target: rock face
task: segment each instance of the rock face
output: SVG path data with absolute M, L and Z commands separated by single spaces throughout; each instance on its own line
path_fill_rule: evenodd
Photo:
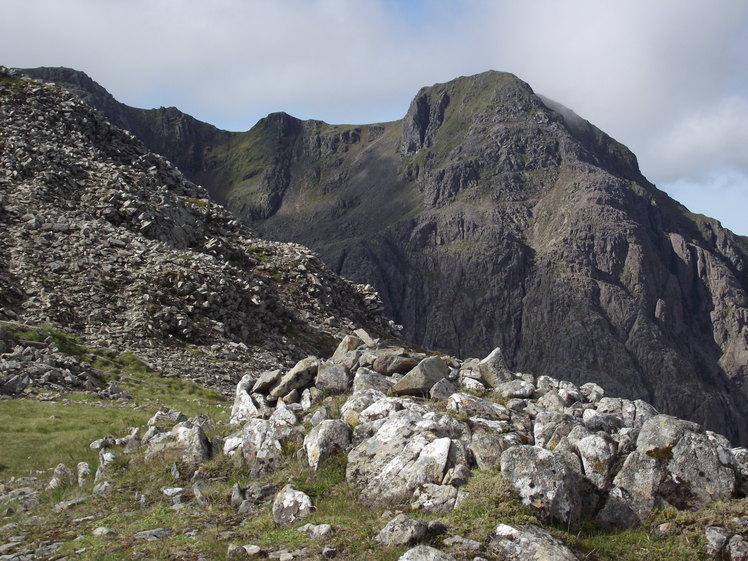
M 171 108 L 147 112 L 121 106 L 83 74 L 57 69 L 36 69 L 32 74 L 69 85 L 118 123 L 128 127 L 150 147 L 170 158 L 192 179 L 207 186 L 212 196 L 270 238 L 301 242 L 317 250 L 336 271 L 356 281 L 371 283 L 381 292 L 384 307 L 414 341 L 461 356 L 483 356 L 498 344 L 508 367 L 542 375 L 559 373 L 578 384 L 594 381 L 614 395 L 647 400 L 666 413 L 687 417 L 742 443 L 748 442 L 748 240 L 723 229 L 716 221 L 691 214 L 643 178 L 633 153 L 570 111 L 535 94 L 529 86 L 508 73 L 489 72 L 421 89 L 402 121 L 374 125 L 334 126 L 317 121 L 302 121 L 282 113 L 270 115 L 245 134 L 220 132 Z

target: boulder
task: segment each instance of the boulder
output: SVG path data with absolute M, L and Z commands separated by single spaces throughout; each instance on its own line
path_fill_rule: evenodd
M 250 392 L 255 383 L 255 378 L 250 374 L 246 374 L 237 385 L 235 393 L 235 399 L 232 408 L 229 423 L 233 425 L 241 424 L 251 418 L 258 416 L 259 411 L 255 403 L 250 394 Z
M 616 454 L 617 446 L 610 436 L 604 433 L 596 433 L 582 438 L 576 443 L 576 447 L 579 453 L 584 471 L 585 476 L 600 490 L 607 490 L 610 486 L 610 476 L 611 470 L 616 459 Z
M 446 378 L 449 373 L 449 369 L 444 361 L 438 357 L 432 356 L 424 359 L 404 376 L 393 386 L 392 391 L 399 395 L 416 395 L 418 396 L 427 395 L 432 386 L 442 379 Z
M 496 387 L 505 382 L 508 382 L 514 379 L 514 376 L 507 366 L 501 348 L 496 347 L 486 358 L 480 361 L 478 368 L 479 373 L 482 380 L 489 387 Z
M 356 349 L 363 344 L 363 341 L 358 337 L 354 335 L 346 335 L 339 344 L 330 360 L 334 363 L 340 364 L 346 354 Z
M 523 444 L 518 434 L 513 432 L 505 433 L 501 433 L 483 426 L 475 426 L 472 431 L 469 449 L 472 454 L 476 464 L 481 469 L 500 469 L 502 453 L 510 447 Z
M 735 494 L 737 481 L 734 455 L 730 451 L 708 437 L 700 426 L 694 423 L 665 415 L 658 415 L 650 418 L 642 425 L 636 446 L 637 451 L 657 460 L 663 470 L 663 477 L 658 490 L 658 495 L 669 504 L 680 509 L 700 508 L 712 502 L 727 500 Z
M 455 561 L 454 557 L 435 548 L 424 545 L 420 545 L 406 551 L 397 561 Z
M 314 357 L 308 357 L 301 360 L 278 381 L 272 388 L 269 393 L 273 397 L 279 398 L 285 396 L 296 389 L 302 389 L 311 384 L 318 372 L 318 359 Z
M 361 499 L 370 504 L 391 505 L 409 501 L 417 488 L 424 483 L 441 484 L 447 470 L 459 462 L 458 451 L 462 449 L 458 441 L 453 442 L 449 436 L 455 436 L 455 429 L 437 419 L 425 419 L 423 415 L 408 409 L 393 412 L 377 429 L 375 433 L 353 448 L 349 454 L 346 475 L 348 480 L 362 488 Z
M 429 397 L 432 399 L 446 399 L 454 393 L 458 392 L 458 386 L 446 378 L 443 378 L 434 384 L 429 391 Z
M 476 417 L 491 420 L 501 420 L 508 421 L 510 418 L 510 414 L 507 408 L 500 404 L 464 393 L 455 393 L 448 398 L 447 403 L 447 409 L 471 417 Z
M 377 401 L 387 397 L 384 393 L 378 390 L 369 389 L 352 394 L 341 407 L 341 418 L 346 421 L 349 425 L 355 425 L 359 423 L 359 413 Z
M 312 502 L 308 495 L 294 488 L 290 485 L 286 485 L 279 491 L 274 500 L 272 507 L 273 520 L 279 526 L 283 527 L 291 525 L 312 513 L 314 509 Z
M 182 422 L 187 421 L 187 417 L 180 411 L 164 407 L 155 413 L 153 417 L 147 422 L 148 426 L 163 426 L 161 427 L 171 426 Z
M 276 385 L 280 380 L 282 376 L 282 372 L 279 368 L 274 370 L 264 371 L 253 385 L 251 392 L 253 393 L 264 392 Z
M 607 526 L 617 529 L 626 529 L 639 524 L 648 518 L 657 502 L 657 493 L 662 477 L 662 470 L 657 460 L 646 455 L 635 451 L 628 455 L 623 465 L 613 481 L 614 487 L 610 490 L 604 506 L 597 516 L 597 520 Z
M 520 379 L 516 379 L 501 383 L 499 383 L 493 390 L 501 399 L 520 398 L 526 399 L 532 397 L 535 392 L 535 386 L 530 382 Z
M 523 445 L 510 448 L 501 454 L 501 471 L 504 478 L 515 488 L 524 504 L 536 511 L 541 519 L 566 524 L 582 516 L 583 502 L 580 492 L 581 486 L 578 475 L 569 468 L 562 458 L 547 450 L 536 446 Z
M 723 527 L 715 526 L 710 526 L 705 528 L 706 548 L 705 548 L 707 557 L 714 559 L 720 557 L 730 537 L 730 533 Z
M 389 378 L 370 369 L 365 367 L 360 367 L 356 372 L 353 381 L 353 392 L 356 393 L 371 389 L 379 391 L 387 395 L 393 387 L 393 381 Z
M 451 485 L 440 485 L 428 483 L 418 488 L 414 493 L 410 504 L 411 508 L 432 514 L 446 514 L 452 511 L 455 507 L 458 497 L 459 492 L 457 488 Z
M 418 360 L 408 356 L 404 356 L 404 349 L 383 349 L 377 353 L 377 356 L 372 364 L 372 369 L 381 374 L 388 376 L 395 374 L 404 374 L 410 371 L 418 364 Z
M 428 531 L 428 527 L 426 523 L 420 520 L 413 519 L 403 514 L 399 514 L 389 521 L 373 539 L 385 547 L 407 545 L 411 545 L 423 540 L 426 536 Z
M 268 420 L 260 419 L 250 419 L 242 429 L 242 455 L 251 477 L 255 477 L 272 472 L 278 467 L 282 460 L 282 435 L 275 424 Z
M 497 556 L 497 558 L 508 561 L 579 561 L 571 550 L 545 530 L 535 525 L 523 525 L 499 524 L 491 534 L 488 547 L 490 552 Z
M 341 420 L 324 420 L 316 426 L 312 428 L 308 435 L 304 438 L 304 449 L 306 453 L 308 462 L 312 469 L 317 470 L 320 464 L 329 457 L 341 452 L 347 452 L 350 446 L 350 432 L 348 424 Z
M 76 480 L 76 476 L 64 463 L 60 463 L 55 468 L 52 477 L 47 485 L 47 490 L 51 490 L 72 485 Z
M 202 429 L 186 420 L 174 426 L 171 431 L 157 434 L 148 440 L 145 455 L 146 460 L 157 458 L 174 461 L 181 460 L 187 470 L 191 472 L 197 469 L 200 464 L 208 460 L 211 454 L 211 445 Z
M 320 364 L 314 384 L 316 388 L 323 392 L 330 394 L 336 394 L 345 393 L 350 388 L 350 377 L 347 370 L 343 365 L 330 361 L 326 361 Z

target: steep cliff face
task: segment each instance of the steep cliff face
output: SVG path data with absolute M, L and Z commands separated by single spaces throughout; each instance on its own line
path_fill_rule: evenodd
M 489 72 L 420 90 L 402 121 L 365 126 L 334 126 L 316 121 L 300 121 L 282 113 L 269 116 L 248 132 L 220 136 L 199 170 L 182 169 L 191 177 L 203 182 L 217 199 L 268 237 L 302 242 L 318 250 L 336 271 L 353 280 L 371 282 L 381 293 L 387 310 L 414 341 L 462 356 L 480 356 L 500 344 L 512 367 L 582 382 L 596 381 L 617 394 L 647 399 L 663 411 L 694 419 L 745 443 L 748 439 L 748 283 L 746 240 L 722 228 L 716 221 L 693 215 L 648 182 L 640 172 L 633 153 L 567 109 L 536 95 L 529 86 L 508 73 Z

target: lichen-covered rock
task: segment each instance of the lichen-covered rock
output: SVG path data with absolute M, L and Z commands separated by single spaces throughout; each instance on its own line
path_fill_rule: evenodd
M 577 557 L 564 545 L 545 530 L 535 525 L 524 525 L 520 526 L 508 524 L 499 524 L 490 536 L 489 551 L 501 559 L 507 561 L 578 561 Z
M 492 420 L 510 420 L 510 414 L 506 407 L 494 402 L 463 393 L 455 393 L 448 398 L 447 403 L 447 409 L 471 417 L 475 417 Z
M 391 379 L 366 367 L 360 367 L 356 372 L 353 379 L 353 385 L 352 389 L 355 394 L 370 389 L 379 391 L 385 394 L 389 394 L 393 387 L 394 383 Z
M 250 374 L 245 374 L 237 385 L 235 393 L 235 399 L 232 408 L 229 423 L 233 425 L 238 425 L 258 415 L 259 411 L 250 393 L 256 381 L 255 377 Z
M 637 451 L 656 459 L 663 468 L 663 478 L 658 489 L 658 495 L 669 504 L 678 508 L 700 508 L 712 502 L 730 499 L 736 490 L 736 473 L 734 457 L 730 451 L 708 437 L 699 425 L 664 415 L 659 415 L 650 418 L 643 424 L 637 442 Z
M 372 504 L 397 504 L 410 500 L 415 490 L 421 485 L 427 483 L 441 484 L 446 472 L 456 462 L 455 451 L 461 449 L 456 440 L 454 452 L 451 437 L 456 435 L 454 429 L 436 419 L 428 419 L 408 408 L 391 414 L 371 437 L 367 438 L 349 452 L 346 478 L 361 488 L 361 499 Z
M 198 468 L 200 464 L 208 460 L 212 452 L 211 445 L 202 428 L 186 421 L 177 424 L 170 431 L 158 434 L 148 440 L 145 455 L 146 459 L 158 458 L 164 460 L 180 460 L 188 471 L 192 472 Z
M 433 547 L 424 545 L 420 545 L 406 551 L 397 561 L 455 561 L 454 557 Z
M 304 438 L 304 447 L 309 465 L 312 469 L 317 470 L 321 462 L 337 453 L 346 452 L 350 446 L 350 429 L 347 423 L 341 420 L 324 420 L 316 426 L 312 428 L 308 435 Z
M 583 502 L 580 492 L 581 486 L 578 475 L 573 472 L 561 458 L 548 450 L 536 446 L 522 445 L 512 447 L 502 453 L 501 460 L 501 471 L 504 478 L 515 488 L 524 504 L 536 511 L 542 519 L 565 524 L 582 516 Z
M 274 500 L 272 507 L 273 520 L 279 526 L 283 527 L 288 526 L 298 521 L 311 514 L 314 509 L 312 502 L 308 495 L 294 488 L 290 485 L 286 485 L 279 491 Z
M 479 372 L 482 380 L 489 387 L 496 387 L 505 382 L 509 382 L 515 378 L 507 366 L 501 348 L 497 347 L 485 358 L 479 362 Z
M 284 396 L 297 389 L 302 389 L 311 384 L 317 374 L 319 361 L 314 357 L 307 357 L 300 361 L 284 375 L 280 379 L 272 388 L 269 393 L 273 397 L 279 398 Z
M 411 508 L 432 514 L 446 514 L 450 512 L 455 508 L 457 501 L 459 492 L 457 488 L 451 485 L 441 485 L 426 483 L 417 489 L 414 493 L 410 504 Z
M 420 520 L 413 519 L 403 514 L 399 514 L 389 521 L 373 539 L 385 547 L 404 545 L 411 545 L 423 540 L 427 536 L 428 527 L 426 523 Z
M 624 529 L 637 525 L 648 518 L 658 501 L 657 494 L 662 477 L 662 469 L 658 461 L 646 455 L 635 451 L 629 454 L 613 481 L 614 486 L 609 493 L 603 509 L 597 514 L 597 519 L 605 525 L 619 529 Z
M 315 379 L 315 385 L 320 391 L 332 394 L 339 394 L 348 391 L 350 384 L 350 377 L 348 371 L 343 365 L 336 363 L 332 361 L 326 361 L 320 364 L 317 375 Z

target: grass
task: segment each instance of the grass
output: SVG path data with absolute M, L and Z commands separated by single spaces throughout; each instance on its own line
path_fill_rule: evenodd
M 122 434 L 127 428 L 145 424 L 149 416 L 147 411 L 121 406 L 109 405 L 105 408 L 84 403 L 45 402 L 26 399 L 0 401 L 0 445 L 2 452 L 0 463 L 0 473 L 3 477 L 28 474 L 32 470 L 45 470 L 62 462 L 73 469 L 79 461 L 87 461 L 95 468 L 98 454 L 87 447 L 90 442 L 109 434 Z
M 64 401 L 39 401 L 28 399 L 0 400 L 0 451 L 0 475 L 7 476 L 27 474 L 32 470 L 48 469 L 62 462 L 73 468 L 80 461 L 97 462 L 97 455 L 87 447 L 89 443 L 108 434 L 121 434 L 131 427 L 143 425 L 156 410 L 163 406 L 177 408 L 190 417 L 200 412 L 208 414 L 214 422 L 223 422 L 228 416 L 225 399 L 215 391 L 205 389 L 191 381 L 162 376 L 132 352 L 117 353 L 86 347 L 76 336 L 43 326 L 23 326 L 13 323 L 1 323 L 18 339 L 43 342 L 50 337 L 60 352 L 87 362 L 104 373 L 105 382 L 115 381 L 127 392 L 133 396 L 133 401 L 114 402 L 86 393 L 68 393 Z

